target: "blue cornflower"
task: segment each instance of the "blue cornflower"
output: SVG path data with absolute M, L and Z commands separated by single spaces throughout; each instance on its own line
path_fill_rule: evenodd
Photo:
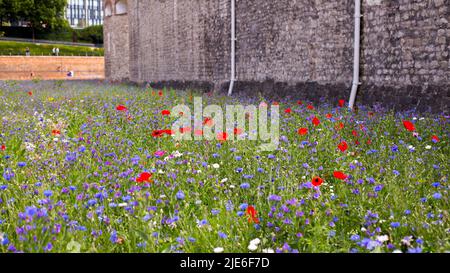
M 393 170 L 394 175 L 398 176 L 399 174 L 400 176 L 400 172 L 396 170 Z
M 393 228 L 396 228 L 400 227 L 400 223 L 398 222 L 393 222 L 389 225 Z
M 69 153 L 67 153 L 65 158 L 66 160 L 66 161 L 70 162 L 74 162 L 76 160 L 76 156 L 77 157 L 75 152 L 71 153 L 70 151 Z
M 216 215 L 220 213 L 220 210 L 216 209 L 212 209 L 211 212 L 213 215 Z
M 179 190 L 176 195 L 176 198 L 179 200 L 183 200 L 185 197 L 185 195 L 183 191 L 181 190 Z
M 226 239 L 228 236 L 224 233 L 220 231 L 219 230 L 218 234 L 220 238 Z
M 243 159 L 242 158 L 241 156 L 237 156 L 236 155 L 235 160 L 239 161 Z
M 247 209 L 248 205 L 247 203 L 242 203 L 241 205 L 240 203 L 239 210 L 243 211 Z
M 24 167 L 28 164 L 25 162 L 18 162 L 18 166 L 20 167 Z
M 113 243 L 115 243 L 119 240 L 118 239 L 117 233 L 114 229 L 111 233 L 110 237 L 110 241 Z
M 442 194 L 438 192 L 437 192 L 433 194 L 433 198 L 436 199 L 441 199 L 442 198 Z
M 383 185 L 378 185 L 374 187 L 374 191 L 377 192 L 381 191 L 383 189 Z
M 53 247 L 54 246 L 50 243 L 49 243 L 44 247 L 44 251 L 47 252 L 51 251 Z
M 279 202 L 283 199 L 281 197 L 277 195 L 272 194 L 268 196 L 270 197 L 268 198 L 270 202 L 271 201 Z
M 10 181 L 15 175 L 13 171 L 9 168 L 6 168 L 4 171 L 3 176 L 6 181 Z
M 246 189 L 250 188 L 250 184 L 248 183 L 243 183 L 239 186 L 241 187 L 239 188 Z
M 32 217 L 38 213 L 36 212 L 38 212 L 36 207 L 32 206 L 28 207 L 25 210 L 25 215 L 31 217 Z
M 0 245 L 5 245 L 9 244 L 9 240 L 6 234 L 3 234 L 2 238 L 1 236 L 0 239 Z
M 418 247 L 416 248 L 412 248 L 408 249 L 408 253 L 420 253 L 422 252 L 422 248 Z
M 47 199 L 48 197 L 52 196 L 53 192 L 50 190 L 45 190 L 43 193 L 45 197 L 46 195 Z
M 355 241 L 359 241 L 360 240 L 360 236 L 356 234 L 352 235 L 351 234 L 350 240 Z

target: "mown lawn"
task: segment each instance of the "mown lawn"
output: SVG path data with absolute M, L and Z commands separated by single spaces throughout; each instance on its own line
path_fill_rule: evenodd
M 226 139 L 210 141 L 174 141 L 167 131 L 158 134 L 156 130 L 170 130 L 175 118 L 161 113 L 182 102 L 192 107 L 192 99 L 199 93 L 164 90 L 98 83 L 37 82 L 33 83 L 3 82 L 0 86 L 0 147 L 0 252 L 287 252 L 450 252 L 448 115 L 423 114 L 412 111 L 399 113 L 362 107 L 354 114 L 336 103 L 320 105 L 286 99 L 279 102 L 281 119 L 279 148 L 272 152 L 257 152 L 258 141 L 231 141 L 234 132 L 228 132 Z M 240 103 L 260 105 L 262 99 L 230 98 L 217 95 L 203 95 L 203 103 L 223 105 Z M 205 126 L 215 126 L 209 122 L 205 122 Z M 269 107 L 274 101 L 266 101 Z
M 57 46 L 60 50 L 59 56 L 103 56 L 104 52 L 103 48 L 95 48 L 80 46 L 72 46 L 57 44 L 39 44 L 19 42 L 5 41 L 0 41 L 0 56 L 3 55 L 9 56 L 10 55 L 25 55 L 25 51 L 27 47 L 30 49 L 30 54 L 33 56 L 47 56 L 52 55 L 52 49 Z

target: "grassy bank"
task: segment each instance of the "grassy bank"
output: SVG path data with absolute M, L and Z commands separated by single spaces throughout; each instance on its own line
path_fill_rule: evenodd
M 58 44 L 38 44 L 22 42 L 0 41 L 0 55 L 25 55 L 25 51 L 27 47 L 30 49 L 31 56 L 52 55 L 52 49 L 57 46 L 60 50 L 59 56 L 103 56 L 104 52 L 103 48 L 95 48 L 79 46 L 73 46 Z

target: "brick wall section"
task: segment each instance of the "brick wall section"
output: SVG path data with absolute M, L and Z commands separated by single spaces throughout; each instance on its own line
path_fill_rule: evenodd
M 363 85 L 360 92 L 365 103 L 389 101 L 395 105 L 416 105 L 422 110 L 426 110 L 430 107 L 447 111 L 450 107 L 450 74 L 449 51 L 450 47 L 449 10 L 450 4 L 448 0 L 416 0 L 372 1 L 365 2 L 381 2 L 378 4 L 364 5 L 364 23 L 362 43 L 362 79 Z
M 354 0 L 335 1 L 323 0 L 237 0 L 237 82 L 235 92 L 253 95 L 259 91 L 269 97 L 281 97 L 288 96 L 316 100 L 320 97 L 332 99 L 348 97 L 352 79 Z M 230 0 L 135 0 L 128 2 L 128 36 L 123 37 L 125 22 L 115 16 L 105 22 L 105 37 L 111 33 L 117 33 L 112 43 L 122 48 L 117 52 L 106 50 L 108 78 L 113 79 L 123 78 L 139 83 L 150 82 L 156 87 L 171 86 L 179 88 L 191 87 L 223 91 L 227 89 L 230 76 Z M 362 51 L 361 86 L 357 101 L 367 104 L 382 102 L 398 107 L 416 107 L 425 111 L 431 106 L 438 110 L 450 109 L 449 88 L 449 34 L 448 18 L 449 0 L 363 0 Z M 127 50 L 121 47 L 127 44 L 129 49 L 129 76 L 125 72 Z M 119 72 L 114 72 L 109 66 L 117 67 Z
M 130 76 L 130 59 L 129 55 L 130 51 L 129 42 L 129 20 L 128 15 L 118 15 L 114 16 L 106 16 L 104 19 L 104 38 L 105 56 L 108 56 L 105 61 L 105 73 L 107 78 L 111 80 L 128 80 Z
M 34 56 L 24 57 L 26 56 L 0 56 L 0 80 L 29 80 L 35 78 L 48 80 L 57 79 L 104 79 L 105 75 L 104 70 L 104 57 L 64 57 Z M 74 77 L 69 78 L 66 74 L 70 71 L 74 71 Z

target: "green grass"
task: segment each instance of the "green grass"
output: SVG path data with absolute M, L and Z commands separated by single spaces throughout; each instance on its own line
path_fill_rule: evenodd
M 52 55 L 52 49 L 57 46 L 60 50 L 59 56 L 64 56 L 103 56 L 104 52 L 103 48 L 95 48 L 80 46 L 73 46 L 58 44 L 38 44 L 21 42 L 5 41 L 0 41 L 0 55 L 25 55 L 25 51 L 27 47 L 30 49 L 31 56 L 40 56 L 42 55 L 47 56 Z
M 280 128 L 281 142 L 278 150 L 271 152 L 257 151 L 258 141 L 176 141 L 169 136 L 152 137 L 152 131 L 159 129 L 170 129 L 179 112 L 173 111 L 174 117 L 161 115 L 161 111 L 183 103 L 193 109 L 191 96 L 197 93 L 153 90 L 130 86 L 72 82 L 0 82 L 0 145 L 6 146 L 0 153 L 0 252 L 24 251 L 29 252 L 213 252 L 214 248 L 221 247 L 227 252 L 249 252 L 250 240 L 261 239 L 255 252 L 271 249 L 286 252 L 384 252 L 403 251 L 444 252 L 450 250 L 449 164 L 448 116 L 408 112 L 398 113 L 360 108 L 356 114 L 339 107 L 337 103 L 316 105 L 313 110 L 289 100 L 280 101 Z M 261 100 L 203 95 L 204 104 L 260 104 Z M 248 221 L 246 205 L 255 207 L 260 225 Z M 139 183 L 135 180 L 143 172 L 153 173 L 152 183 Z M 418 136 L 404 129 L 403 119 L 414 122 Z M 311 182 L 316 175 L 325 181 L 320 187 L 312 187 Z M 350 176 L 344 181 L 333 177 L 334 171 L 340 171 Z M 348 150 L 342 152 L 337 147 L 342 140 L 348 141 Z M 315 127 L 311 122 L 312 115 L 318 117 L 321 123 Z M 308 135 L 297 134 L 300 127 L 308 128 Z M 116 111 L 118 105 L 126 105 L 128 112 Z M 155 154 L 156 150 L 166 152 L 160 159 Z M 433 135 L 439 136 L 439 141 L 432 142 Z M 52 135 L 53 130 L 59 130 L 61 135 Z M 292 113 L 283 112 L 291 107 Z

